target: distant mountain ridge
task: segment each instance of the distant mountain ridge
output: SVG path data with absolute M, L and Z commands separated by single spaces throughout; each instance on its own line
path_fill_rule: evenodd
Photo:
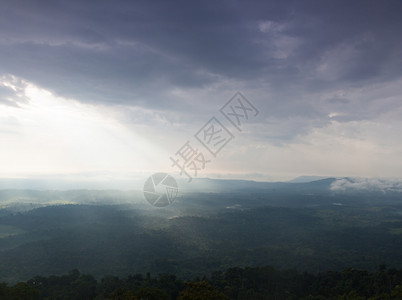
M 326 178 L 315 180 L 316 177 L 299 177 L 287 182 L 262 182 L 249 180 L 196 178 L 190 183 L 181 178 L 176 179 L 178 184 L 178 198 L 175 205 L 191 206 L 191 208 L 198 206 L 205 208 L 240 207 L 252 207 L 268 205 L 303 206 L 319 205 L 335 203 L 342 203 L 351 198 L 356 199 L 360 202 L 370 202 L 387 201 L 391 203 L 399 202 L 402 197 L 402 182 L 396 179 L 354 178 L 345 177 L 341 178 Z M 119 204 L 135 205 L 144 209 L 152 208 L 145 199 L 142 189 L 143 185 L 139 184 L 131 190 L 109 189 L 77 189 L 59 190 L 45 189 L 41 190 L 35 189 L 5 189 L 0 184 L 0 208 L 12 209 L 16 211 L 24 211 L 34 209 L 42 206 L 68 204 L 95 204 L 100 205 Z
M 316 181 L 329 178 L 333 178 L 332 177 L 320 176 L 299 176 L 287 182 L 296 183 L 305 183 L 309 182 Z
M 298 182 L 288 181 L 268 182 L 260 181 L 228 179 L 220 179 L 201 178 L 197 179 L 194 179 L 190 184 L 183 181 L 178 181 L 184 192 L 188 191 L 193 192 L 223 192 L 246 191 L 250 192 L 253 191 L 271 190 L 280 191 L 278 190 L 287 191 L 291 191 L 311 189 L 325 191 L 330 191 L 331 184 L 338 180 L 335 178 L 324 178 L 316 180 Z
M 307 187 L 319 186 L 322 190 L 327 183 L 327 189 L 336 192 L 347 191 L 368 190 L 394 191 L 402 192 L 402 179 L 392 178 L 371 178 L 349 177 L 300 176 L 288 181 L 278 181 L 274 182 L 239 179 L 194 178 L 190 184 L 185 177 L 174 176 L 179 185 L 180 191 L 211 192 L 224 192 L 230 190 L 277 189 L 301 187 L 304 185 Z M 133 190 L 142 191 L 147 175 L 142 179 L 136 178 L 131 180 L 118 178 L 105 180 L 92 180 L 88 178 L 80 180 L 70 180 L 58 178 L 4 178 L 0 179 L 0 190 L 39 190 L 43 191 L 56 190 L 60 191 L 79 190 Z

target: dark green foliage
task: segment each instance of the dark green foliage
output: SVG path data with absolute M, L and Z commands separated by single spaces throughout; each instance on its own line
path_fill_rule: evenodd
M 9 287 L 4 283 L 0 283 L 0 299 L 9 300 L 31 300 L 42 299 L 38 290 L 27 283 L 23 282 L 19 282 L 14 285 Z
M 75 267 L 98 278 L 108 274 L 123 276 L 132 273 L 172 273 L 182 279 L 187 279 L 236 266 L 252 266 L 271 265 L 280 269 L 295 269 L 299 271 L 319 272 L 329 270 L 337 271 L 350 267 L 374 271 L 381 262 L 402 269 L 402 223 L 401 206 L 375 207 L 334 206 L 304 207 L 263 207 L 248 209 L 226 209 L 213 212 L 200 210 L 198 215 L 165 211 L 150 212 L 135 210 L 125 206 L 106 206 L 64 205 L 46 207 L 22 213 L 4 215 L 0 217 L 0 225 L 4 228 L 16 228 L 16 234 L 0 238 L 0 280 L 12 283 L 28 279 L 36 275 L 62 274 Z
M 292 270 L 285 270 L 281 271 L 269 266 L 261 267 L 231 268 L 225 271 L 214 271 L 209 278 L 205 277 L 201 280 L 198 278 L 184 283 L 173 275 L 167 274 L 161 274 L 157 277 L 137 275 L 133 275 L 123 278 L 107 276 L 97 282 L 91 275 L 82 275 L 76 269 L 63 276 L 35 277 L 25 282 L 20 282 L 10 286 L 0 282 L 0 299 L 15 300 L 65 300 L 83 299 L 88 300 L 137 300 L 141 299 L 154 300 L 171 300 L 175 299 L 184 300 L 216 300 L 237 299 L 241 300 L 300 299 L 312 300 L 333 299 L 367 299 L 371 300 L 402 299 L 402 270 L 388 269 L 381 267 L 375 273 L 362 270 L 348 269 L 339 272 L 331 271 L 320 273 L 302 273 Z
M 136 299 L 142 298 L 171 299 L 205 293 L 211 297 L 217 291 L 230 299 L 304 299 L 359 299 L 387 299 L 398 298 L 402 292 L 400 270 L 386 270 L 385 264 L 398 269 L 402 268 L 402 215 L 401 194 L 333 194 L 321 188 L 313 190 L 302 189 L 298 184 L 293 192 L 268 190 L 215 193 L 196 193 L 185 195 L 172 205 L 164 209 L 144 208 L 137 205 L 71 205 L 49 206 L 25 211 L 0 210 L 0 280 L 9 283 L 0 285 L 0 299 L 24 297 L 35 299 L 37 290 L 42 299 Z M 46 201 L 51 202 L 53 198 L 82 199 L 80 203 L 88 203 L 89 193 L 77 191 L 65 194 L 54 191 L 46 194 Z M 63 275 L 73 268 L 79 268 L 83 273 L 76 271 Z M 27 285 L 15 285 L 30 278 Z M 203 276 L 216 270 L 209 279 Z M 150 274 L 162 274 L 153 278 Z M 122 199 L 116 198 L 114 204 Z M 147 275 L 128 275 L 140 273 Z
M 80 300 L 91 299 L 95 297 L 97 292 L 97 282 L 92 275 L 81 275 L 78 270 L 72 270 L 69 274 L 61 276 L 56 276 L 44 277 L 38 276 L 33 278 L 28 281 L 28 284 L 40 291 L 42 299 L 67 300 L 69 299 L 74 300 Z
M 229 300 L 229 298 L 221 292 L 211 286 L 208 282 L 204 281 L 199 281 L 195 282 L 190 282 L 186 283 L 186 289 L 181 292 L 179 296 L 178 300 L 202 300 L 206 299 L 213 300 Z

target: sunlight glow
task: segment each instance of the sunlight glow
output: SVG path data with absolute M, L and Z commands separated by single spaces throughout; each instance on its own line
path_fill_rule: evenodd
M 154 168 L 157 162 L 154 157 L 168 157 L 163 152 L 145 138 L 138 134 L 121 122 L 110 116 L 108 112 L 114 108 L 92 106 L 56 96 L 52 93 L 30 83 L 25 82 L 21 87 L 16 87 L 15 83 L 3 78 L 1 84 L 9 87 L 15 91 L 22 88 L 27 101 L 14 106 L 10 105 L 0 105 L 0 171 L 0 177 L 17 176 L 23 174 L 41 174 L 87 172 L 93 172 L 105 170 L 114 172 L 135 172 Z

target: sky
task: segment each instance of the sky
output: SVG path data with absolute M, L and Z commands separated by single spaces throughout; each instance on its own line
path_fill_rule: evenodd
M 265 180 L 285 180 L 304 175 L 402 178 L 402 32 L 402 1 L 339 0 L 267 1 L 15 1 L 2 0 L 0 14 L 0 178 L 121 178 L 141 177 L 156 172 L 167 172 L 186 179 L 201 177 Z M 230 118 L 223 107 L 238 109 L 241 103 L 247 105 L 241 116 Z M 206 143 L 207 128 L 216 130 Z M 211 151 L 211 140 L 221 143 Z M 186 144 L 188 152 L 183 156 Z

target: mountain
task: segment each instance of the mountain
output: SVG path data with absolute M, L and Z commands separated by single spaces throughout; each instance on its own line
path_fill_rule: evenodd
M 305 183 L 319 180 L 328 178 L 329 177 L 321 176 L 299 176 L 289 181 L 289 182 L 294 183 Z

